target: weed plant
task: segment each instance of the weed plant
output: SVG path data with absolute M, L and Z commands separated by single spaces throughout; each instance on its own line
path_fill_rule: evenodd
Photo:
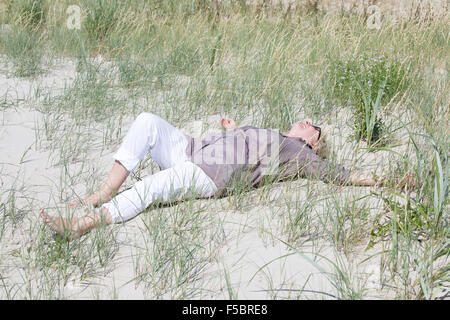
M 10 15 L 9 19 L 15 22 L 28 29 L 35 29 L 41 27 L 44 23 L 45 25 L 47 8 L 46 5 L 45 0 L 18 0 L 10 1 L 6 0 Z
M 205 209 L 194 206 L 193 199 L 190 198 L 177 206 L 169 207 L 165 209 L 158 209 L 158 203 L 152 204 L 144 215 L 145 227 L 142 231 L 145 242 L 145 246 L 149 248 L 141 255 L 136 257 L 137 276 L 136 281 L 143 282 L 156 298 L 168 297 L 173 298 L 189 298 L 201 289 L 198 285 L 202 271 L 206 268 L 214 255 L 214 249 L 220 239 L 215 238 L 220 224 L 212 225 L 214 220 L 205 216 Z M 203 240 L 208 238 L 208 246 Z
M 356 138 L 366 140 L 369 144 L 373 144 L 383 139 L 390 132 L 385 125 L 380 111 L 395 99 L 399 99 L 404 94 L 412 81 L 413 73 L 411 69 L 411 61 L 403 61 L 398 58 L 383 55 L 365 54 L 360 54 L 356 56 L 346 55 L 330 62 L 330 65 L 327 71 L 327 78 L 331 83 L 331 93 L 334 103 L 347 105 L 348 104 L 353 105 L 355 109 L 354 126 L 355 134 Z
M 94 42 L 98 42 L 102 43 L 108 35 L 112 32 L 114 27 L 117 26 L 119 15 L 123 6 L 122 2 L 118 0 L 87 0 L 83 2 L 84 8 L 86 8 L 86 17 L 83 23 L 83 27 L 89 39 Z

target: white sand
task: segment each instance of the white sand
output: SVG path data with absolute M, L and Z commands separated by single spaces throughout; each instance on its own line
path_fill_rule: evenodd
M 253 206 L 234 211 L 227 204 L 228 198 L 212 201 L 198 200 L 197 205 L 208 204 L 208 214 L 219 223 L 222 236 L 219 247 L 213 248 L 214 256 L 206 265 L 195 284 L 203 290 L 197 290 L 193 298 L 229 299 L 229 290 L 240 299 L 302 298 L 329 299 L 336 297 L 337 293 L 331 281 L 336 281 L 336 270 L 331 261 L 347 272 L 354 288 L 366 288 L 365 298 L 381 298 L 392 297 L 392 292 L 381 291 L 378 273 L 380 266 L 380 255 L 373 255 L 382 249 L 379 244 L 364 253 L 365 243 L 355 247 L 346 255 L 336 250 L 332 242 L 323 235 L 303 238 L 297 252 L 291 250 L 278 239 L 286 240 L 282 232 L 283 210 L 273 213 L 273 205 L 279 201 L 281 209 L 286 185 L 279 182 L 270 193 L 271 205 L 258 203 L 257 191 L 250 192 L 246 197 L 246 203 L 254 198 Z M 12 188 L 16 190 L 14 207 L 24 215 L 15 228 L 8 223 L 1 240 L 0 259 L 0 274 L 6 285 L 0 292 L 0 298 L 19 298 L 27 297 L 27 285 L 35 298 L 43 290 L 50 291 L 43 279 L 44 270 L 35 270 L 27 266 L 25 257 L 34 255 L 26 250 L 32 245 L 42 224 L 38 215 L 39 208 L 55 205 L 61 193 L 69 202 L 76 195 L 81 197 L 88 192 L 88 187 L 79 181 L 74 185 L 68 186 L 69 179 L 63 175 L 64 169 L 61 164 L 56 165 L 50 142 L 46 142 L 42 135 L 43 114 L 36 110 L 40 99 L 45 93 L 56 94 L 66 86 L 70 85 L 76 75 L 74 62 L 66 59 L 35 80 L 11 78 L 0 73 L 0 100 L 19 103 L 0 110 L 0 182 L 2 202 L 6 202 Z M 72 299 L 110 298 L 129 299 L 154 298 L 144 284 L 136 281 L 136 256 L 141 254 L 146 245 L 145 222 L 154 212 L 150 211 L 122 225 L 110 226 L 116 233 L 114 258 L 105 269 L 99 268 L 98 273 L 85 279 L 80 279 L 77 274 L 69 275 L 69 281 L 54 295 Z M 350 131 L 345 125 L 349 118 L 342 118 L 338 110 L 323 127 L 333 136 L 334 152 L 345 165 L 351 165 L 355 146 L 347 140 Z M 112 164 L 113 146 L 106 150 L 93 148 L 88 155 L 83 172 L 91 172 L 97 186 L 101 184 Z M 376 154 L 369 154 L 357 162 L 356 166 L 370 160 L 374 169 L 383 168 L 390 160 L 390 154 L 380 152 Z M 345 198 L 355 199 L 370 192 L 370 188 L 345 187 L 337 191 Z M 299 201 L 305 200 L 307 181 L 300 179 L 291 185 L 290 190 L 297 190 L 291 195 Z M 373 196 L 365 200 L 375 215 L 381 211 L 381 204 Z M 218 122 L 219 115 L 207 119 L 204 131 L 212 130 Z M 192 123 L 181 129 L 188 133 L 199 136 L 198 124 Z M 81 162 L 68 164 L 71 173 L 81 169 Z M 315 182 L 314 187 L 326 193 L 329 187 L 320 182 Z M 91 143 L 101 143 L 102 135 L 92 135 Z M 125 131 L 133 119 L 127 116 L 123 127 Z M 318 206 L 315 219 L 319 219 L 323 211 Z M 53 271 L 49 269 L 45 272 L 52 278 Z M 161 298 L 173 298 L 169 292 Z M 128 187 L 134 182 L 131 178 L 127 182 Z M 36 87 L 41 94 L 36 98 Z M 372 255 L 365 263 L 359 263 Z

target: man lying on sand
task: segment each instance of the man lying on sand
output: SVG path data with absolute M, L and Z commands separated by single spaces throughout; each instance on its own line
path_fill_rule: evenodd
M 249 126 L 237 127 L 233 119 L 221 118 L 221 126 L 226 130 L 220 133 L 212 134 L 202 139 L 197 139 L 186 135 L 163 119 L 153 113 L 141 113 L 134 121 L 114 157 L 115 161 L 106 181 L 100 190 L 79 202 L 70 204 L 75 210 L 84 210 L 87 214 L 80 218 L 64 218 L 47 214 L 42 208 L 40 215 L 46 224 L 59 234 L 74 239 L 103 224 L 119 223 L 132 219 L 155 201 L 181 200 L 189 196 L 200 198 L 219 197 L 229 194 L 235 185 L 254 187 L 259 186 L 269 177 L 276 180 L 280 180 L 299 176 L 340 185 L 381 186 L 387 182 L 386 178 L 358 172 L 351 172 L 340 165 L 334 165 L 319 155 L 324 143 L 324 136 L 319 127 L 313 125 L 308 121 L 292 124 L 289 132 L 285 134 L 272 130 Z M 141 180 L 132 187 L 116 195 L 117 192 L 130 173 L 136 168 L 148 151 L 162 170 Z M 402 179 L 401 184 L 414 183 L 412 176 Z

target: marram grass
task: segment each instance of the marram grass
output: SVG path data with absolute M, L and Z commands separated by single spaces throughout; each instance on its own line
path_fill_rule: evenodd
M 249 214 L 252 208 L 271 213 L 266 217 L 272 235 L 260 232 L 291 248 L 293 254 L 303 255 L 302 244 L 319 245 L 319 240 L 332 245 L 336 253 L 351 259 L 354 250 L 384 248 L 373 255 L 380 257 L 380 283 L 396 286 L 392 298 L 435 299 L 437 289 L 448 280 L 448 144 L 449 96 L 448 79 L 449 33 L 445 19 L 392 24 L 385 20 L 379 30 L 368 29 L 363 17 L 353 14 L 336 15 L 318 11 L 254 9 L 241 1 L 231 4 L 213 1 L 129 1 L 125 7 L 120 1 L 81 0 L 77 1 L 37 1 L 35 6 L 26 6 L 33 1 L 8 2 L 1 9 L 1 22 L 11 26 L 0 31 L 2 62 L 13 66 L 0 68 L 7 77 L 28 78 L 48 75 L 53 59 L 66 58 L 76 62 L 77 72 L 73 82 L 55 95 L 35 95 L 32 106 L 44 115 L 36 131 L 37 149 L 51 152 L 49 166 L 62 169 L 51 196 L 55 202 L 66 200 L 69 195 L 82 197 L 74 186 L 82 184 L 91 192 L 101 183 L 103 168 L 89 157 L 93 151 L 111 151 L 126 131 L 123 121 L 132 119 L 142 111 L 154 112 L 179 127 L 210 115 L 225 114 L 247 124 L 287 131 L 291 123 L 306 116 L 317 122 L 339 122 L 328 117 L 338 108 L 352 114 L 350 143 L 357 145 L 356 137 L 364 137 L 364 133 L 394 137 L 402 131 L 412 147 L 412 154 L 400 154 L 388 144 L 374 147 L 374 152 L 390 150 L 400 163 L 394 173 L 398 175 L 413 174 L 421 183 L 418 189 L 401 193 L 395 188 L 386 188 L 370 195 L 384 203 L 384 208 L 371 208 L 368 195 L 359 199 L 343 198 L 334 187 L 308 182 L 307 187 L 297 181 L 271 182 L 270 187 L 250 191 L 243 185 L 236 185 L 236 192 L 224 199 L 201 201 L 193 199 L 167 207 L 152 206 L 138 218 L 145 245 L 132 242 L 134 273 L 131 283 L 147 288 L 148 298 L 190 298 L 206 295 L 205 275 L 220 256 L 216 254 L 223 244 L 225 220 L 216 211 L 228 211 L 236 215 Z M 0 208 L 0 241 L 5 245 L 26 222 L 29 242 L 13 254 L 1 256 L 0 262 L 12 258 L 23 266 L 15 283 L 4 275 L 9 271 L 0 269 L 0 296 L 10 298 L 66 298 L 68 283 L 94 280 L 114 265 L 115 247 L 123 245 L 117 238 L 117 229 L 102 228 L 73 243 L 52 239 L 48 231 L 38 227 L 31 212 L 40 205 L 25 181 L 23 189 L 13 185 L 2 193 Z M 364 299 L 367 293 L 361 283 L 353 280 L 353 270 L 339 260 L 329 277 L 334 289 L 326 298 Z M 219 261 L 226 298 L 241 298 L 238 288 L 234 287 L 232 270 Z M 81 10 L 81 28 L 73 31 L 66 26 L 68 5 L 78 5 Z M 274 286 L 270 273 L 265 273 L 266 289 L 276 298 L 284 291 Z M 10 111 L 21 102 L 0 97 L 2 110 Z M 288 297 L 303 297 L 305 283 L 293 285 Z M 132 183 L 148 171 L 139 169 Z M 303 187 L 307 188 L 308 201 L 303 200 Z M 256 222 L 255 228 L 267 230 Z M 296 200 L 289 197 L 298 192 Z M 371 210 L 384 213 L 372 215 Z

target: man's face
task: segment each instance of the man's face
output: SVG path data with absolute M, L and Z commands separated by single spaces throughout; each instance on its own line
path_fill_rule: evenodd
M 297 137 L 301 138 L 311 145 L 311 146 L 315 146 L 318 140 L 319 135 L 319 131 L 312 125 L 310 121 L 306 120 L 308 121 L 301 122 L 297 122 L 292 125 L 288 135 L 293 137 Z

